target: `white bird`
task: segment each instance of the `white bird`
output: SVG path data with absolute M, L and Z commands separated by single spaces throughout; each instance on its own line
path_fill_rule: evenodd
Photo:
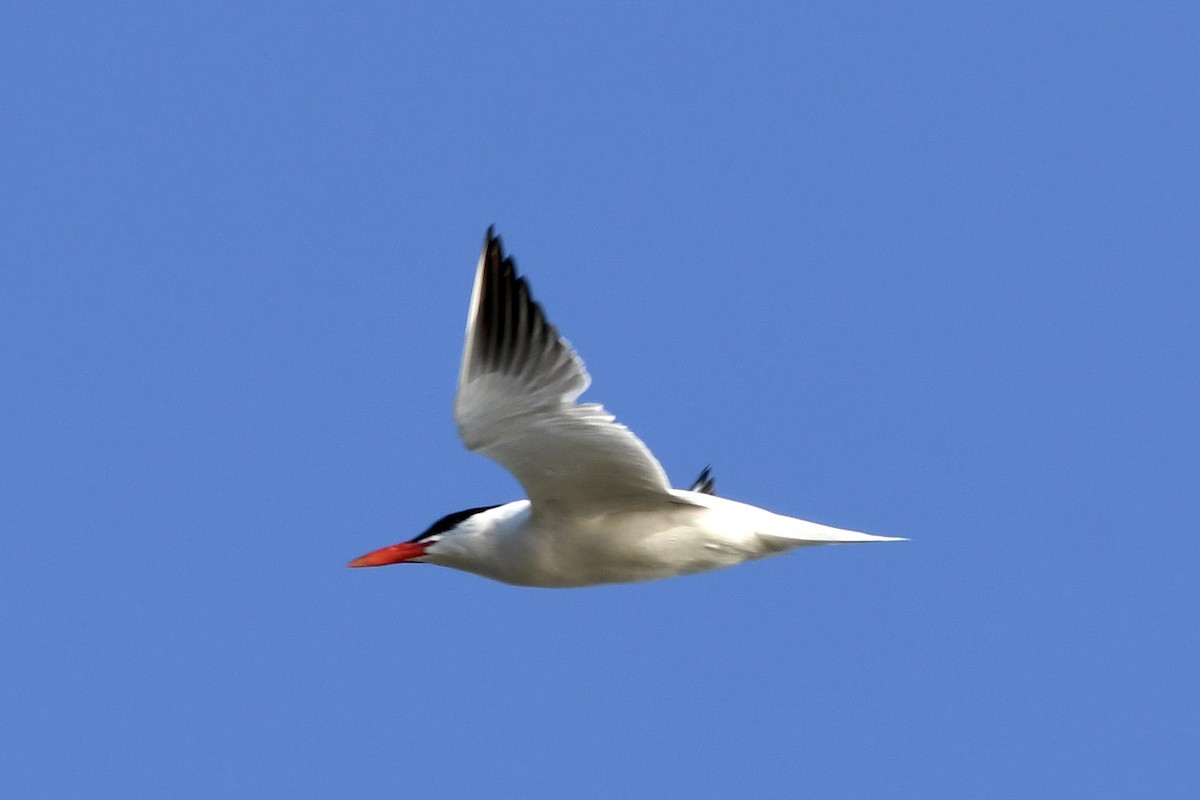
M 642 441 L 598 404 L 575 402 L 591 382 L 582 360 L 548 320 L 490 227 L 477 267 L 468 317 L 454 416 L 466 448 L 488 456 L 510 471 L 525 489 L 529 499 L 460 511 L 443 517 L 412 540 L 376 550 L 349 563 L 352 568 L 407 562 L 439 564 L 512 584 L 543 587 L 572 587 L 651 580 L 711 570 L 817 544 L 902 540 L 824 526 L 715 496 L 708 467 L 689 490 L 673 490 L 662 467 Z

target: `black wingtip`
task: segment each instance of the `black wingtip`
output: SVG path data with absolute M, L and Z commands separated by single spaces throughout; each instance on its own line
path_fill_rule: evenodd
M 710 463 L 703 469 L 689 490 L 691 491 L 708 494 L 715 495 L 715 478 L 712 474 L 712 468 Z
M 505 266 L 507 261 L 507 266 L 515 266 L 510 257 L 506 257 L 502 239 L 499 235 L 495 233 L 495 224 L 489 226 L 486 232 L 483 250 L 487 257 L 487 261 L 497 267 Z
M 505 254 L 502 238 L 495 231 L 495 225 L 490 225 L 487 230 L 483 249 L 489 268 L 515 272 L 515 263 L 511 257 Z

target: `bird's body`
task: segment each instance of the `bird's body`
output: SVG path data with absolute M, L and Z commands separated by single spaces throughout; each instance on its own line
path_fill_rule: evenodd
M 515 501 L 474 514 L 455 536 L 444 538 L 424 560 L 512 584 L 549 587 L 570 587 L 651 580 L 712 570 L 771 555 L 797 547 L 835 541 L 869 541 L 877 537 L 829 528 L 776 514 L 746 504 L 698 492 L 674 490 L 670 500 L 660 505 L 633 506 L 587 517 L 535 514 L 528 500 Z
M 372 566 L 411 561 L 443 565 L 512 584 L 547 587 L 571 587 L 650 580 L 711 570 L 809 545 L 896 539 L 827 527 L 715 496 L 707 468 L 690 491 L 671 488 L 659 463 L 641 441 L 599 405 L 574 402 L 591 381 L 580 359 L 544 316 L 498 239 L 489 229 L 476 273 L 455 410 L 459 431 L 468 448 L 489 456 L 510 470 L 523 485 L 530 499 L 449 514 L 416 538 L 357 558 L 350 566 Z

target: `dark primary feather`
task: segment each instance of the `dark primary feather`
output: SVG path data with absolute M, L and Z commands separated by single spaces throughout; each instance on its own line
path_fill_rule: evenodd
M 543 385 L 560 377 L 565 368 L 573 368 L 573 359 L 560 340 L 557 330 L 547 319 L 540 305 L 532 299 L 527 281 L 517 274 L 514 259 L 505 255 L 501 238 L 489 228 L 485 244 L 484 276 L 474 334 L 475 342 L 470 370 L 472 376 L 494 372 L 535 379 L 535 385 Z M 530 369 L 548 361 L 558 362 L 546 375 L 530 374 Z
M 715 478 L 712 474 L 712 470 L 711 465 L 707 465 L 701 472 L 690 488 L 691 491 L 713 495 L 715 496 Z

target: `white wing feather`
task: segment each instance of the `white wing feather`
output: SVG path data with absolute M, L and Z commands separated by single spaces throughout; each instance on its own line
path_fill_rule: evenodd
M 539 305 L 532 299 L 526 281 L 517 274 L 512 259 L 505 257 L 500 239 L 489 228 L 477 269 L 469 314 L 454 417 L 467 449 L 487 455 L 510 471 L 524 487 L 536 513 L 583 516 L 625 505 L 673 502 L 667 476 L 648 448 L 600 405 L 575 403 L 591 381 L 582 360 L 546 319 Z

